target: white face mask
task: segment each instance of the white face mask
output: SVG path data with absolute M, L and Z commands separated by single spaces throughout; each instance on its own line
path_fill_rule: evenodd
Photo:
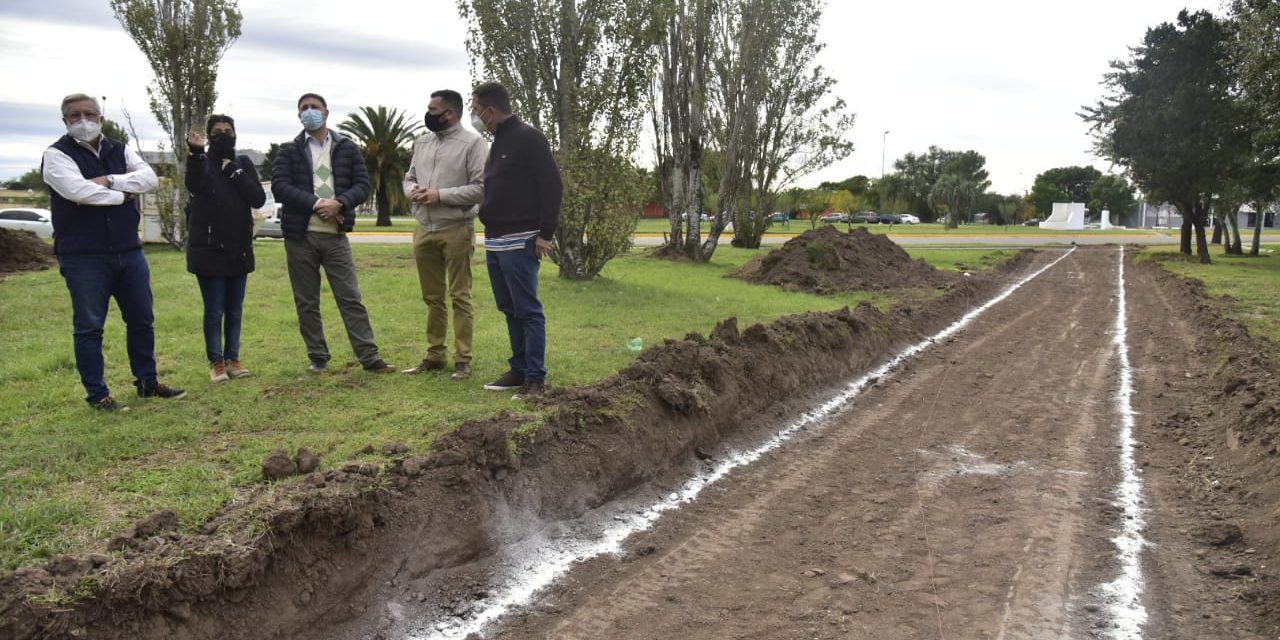
M 67 125 L 67 133 L 80 142 L 90 143 L 97 139 L 101 133 L 101 124 L 87 119 L 82 119 Z
M 481 117 L 477 114 L 471 114 L 471 118 L 470 116 L 472 126 L 478 131 L 487 131 L 487 127 L 485 123 Z

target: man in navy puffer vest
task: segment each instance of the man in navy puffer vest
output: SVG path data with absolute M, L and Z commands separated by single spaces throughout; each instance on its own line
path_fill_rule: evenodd
M 114 297 L 127 327 L 127 350 L 139 397 L 179 398 L 186 392 L 158 383 L 154 348 L 153 311 L 149 269 L 138 234 L 140 214 L 136 195 L 153 191 L 159 183 L 156 174 L 139 156 L 120 142 L 101 136 L 102 111 L 96 99 L 83 93 L 66 96 L 60 108 L 68 132 L 44 152 L 41 173 L 50 190 L 55 252 L 72 301 L 76 365 L 90 405 L 99 410 L 128 410 L 126 406 L 114 399 L 104 379 L 103 334 L 110 299 Z

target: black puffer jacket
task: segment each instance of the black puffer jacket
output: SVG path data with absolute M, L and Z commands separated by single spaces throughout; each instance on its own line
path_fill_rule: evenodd
M 281 223 L 283 235 L 287 238 L 304 238 L 317 199 L 314 193 L 314 182 L 311 158 L 306 139 L 309 134 L 303 130 L 293 141 L 281 145 L 273 167 L 271 181 L 274 198 L 281 204 Z M 336 199 L 342 204 L 343 222 L 340 228 L 342 232 L 349 232 L 353 228 L 356 208 L 368 199 L 371 190 L 369 176 L 362 153 L 356 143 L 332 130 L 328 130 L 332 140 L 331 159 Z
M 188 159 L 185 182 L 190 194 L 187 231 L 187 270 L 199 276 L 218 277 L 236 277 L 254 271 L 253 232 L 254 221 L 251 209 L 264 206 L 265 194 L 253 164 L 247 156 L 240 156 L 224 169 L 215 165 L 215 159 L 193 154 Z

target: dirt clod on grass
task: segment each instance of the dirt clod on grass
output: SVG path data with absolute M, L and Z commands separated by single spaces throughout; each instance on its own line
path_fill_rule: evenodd
M 730 275 L 750 282 L 780 286 L 784 289 L 822 294 L 850 291 L 874 291 L 913 287 L 941 287 L 955 280 L 955 276 L 938 270 L 923 260 L 913 260 L 905 251 L 886 236 L 868 232 L 865 228 L 857 227 L 846 233 L 830 225 L 801 234 L 785 243 L 782 247 L 745 264 Z
M 20 272 L 42 270 L 49 268 L 56 263 L 52 247 L 31 232 L 6 229 L 0 229 L 0 276 Z
M 268 480 L 276 480 L 288 477 L 296 474 L 298 470 L 296 465 L 289 457 L 288 453 L 283 449 L 275 449 L 263 460 L 262 467 L 263 475 Z

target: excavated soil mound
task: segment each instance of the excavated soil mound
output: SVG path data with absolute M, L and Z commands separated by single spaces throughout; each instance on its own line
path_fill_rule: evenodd
M 0 229 L 0 276 L 12 273 L 47 269 L 56 263 L 51 245 L 47 244 L 32 232 L 6 229 Z
M 1182 279 L 1153 264 L 1139 264 L 1163 290 L 1169 313 L 1177 313 L 1199 328 L 1190 344 L 1169 346 L 1191 350 L 1200 367 L 1165 379 L 1153 412 L 1156 428 L 1151 456 L 1152 464 L 1176 470 L 1175 481 L 1182 498 L 1198 508 L 1190 509 L 1184 521 L 1175 523 L 1204 564 L 1195 570 L 1219 577 L 1220 588 L 1231 593 L 1230 598 L 1251 604 L 1265 624 L 1280 626 L 1280 581 L 1269 568 L 1280 558 L 1280 530 L 1275 526 L 1280 507 L 1280 378 L 1275 345 L 1252 336 L 1244 325 L 1226 316 L 1232 300 L 1212 298 L 1199 280 Z
M 934 287 L 946 285 L 954 280 L 954 275 L 939 271 L 923 260 L 914 260 L 900 247 L 884 235 L 871 233 L 859 226 L 845 234 L 831 225 L 803 233 L 788 241 L 780 248 L 745 264 L 730 275 L 750 282 L 775 285 L 788 290 L 825 294 L 847 291 L 887 290 L 908 287 Z
M 515 525 L 577 516 L 697 459 L 697 452 L 768 418 L 794 414 L 820 389 L 815 379 L 837 384 L 881 361 L 897 349 L 939 329 L 999 289 L 1037 257 L 1028 251 L 993 271 L 959 281 L 940 297 L 883 313 L 868 305 L 827 313 L 806 313 L 740 329 L 733 318 L 718 324 L 709 336 L 695 334 L 646 349 L 625 371 L 595 384 L 551 391 L 541 402 L 540 418 L 514 412 L 468 422 L 423 453 L 389 446 L 387 464 L 355 463 L 247 492 L 197 533 L 179 534 L 169 513 L 157 514 L 111 542 L 117 556 L 64 557 L 0 576 L 0 638 L 92 638 L 116 640 L 313 637 L 315 629 L 356 628 L 360 637 L 383 637 L 378 602 L 425 602 L 426 584 L 441 572 L 485 557 L 536 532 L 537 527 Z

